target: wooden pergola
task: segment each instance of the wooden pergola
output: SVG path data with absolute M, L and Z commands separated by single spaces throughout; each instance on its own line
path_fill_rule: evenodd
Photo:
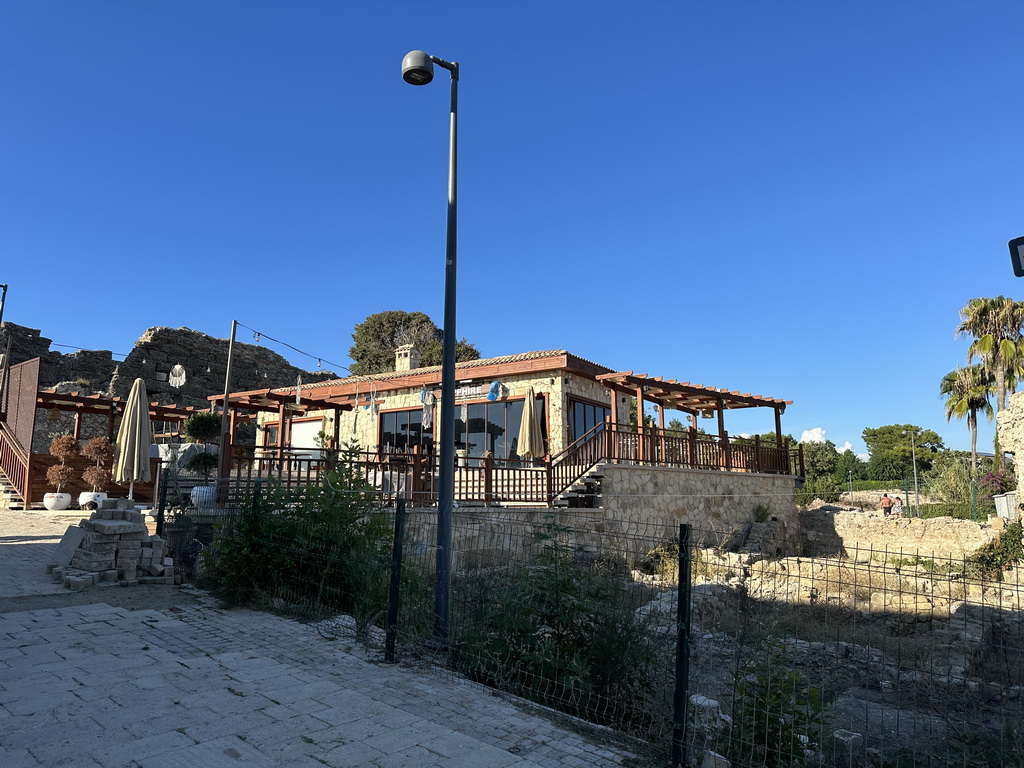
M 337 448 L 339 443 L 339 415 L 341 411 L 353 409 L 355 402 L 351 399 L 330 399 L 319 397 L 309 397 L 302 393 L 298 398 L 294 392 L 275 391 L 270 388 L 240 393 L 233 393 L 228 396 L 229 413 L 228 435 L 233 445 L 237 423 L 254 420 L 260 412 L 276 413 L 280 424 L 277 445 L 278 456 L 283 456 L 285 447 L 289 445 L 291 423 L 293 419 L 311 412 L 334 412 L 334 432 L 331 438 L 331 448 Z M 209 397 L 212 407 L 223 407 L 224 394 Z
M 123 409 L 124 405 L 121 397 L 105 398 L 97 394 L 84 395 L 77 391 L 66 393 L 58 393 L 55 388 L 39 390 L 36 399 L 36 410 L 74 413 L 73 437 L 77 440 L 81 439 L 82 415 L 95 415 L 106 416 L 108 421 L 107 436 L 113 441 L 115 418 Z M 150 420 L 156 421 L 180 423 L 198 410 L 193 406 L 162 405 L 153 400 L 149 405 Z
M 743 408 L 768 407 L 774 409 L 776 443 L 778 448 L 782 448 L 781 415 L 792 402 L 773 398 L 672 380 L 626 371 L 599 375 L 595 378 L 611 389 L 611 422 L 618 422 L 616 392 L 637 397 L 638 406 L 638 430 L 643 431 L 642 403 L 651 402 L 658 405 L 658 429 L 665 431 L 664 414 L 666 407 L 689 414 L 692 428 L 696 431 L 698 414 L 706 416 L 716 412 L 719 437 L 727 438 L 728 434 L 725 428 L 724 415 L 726 410 Z

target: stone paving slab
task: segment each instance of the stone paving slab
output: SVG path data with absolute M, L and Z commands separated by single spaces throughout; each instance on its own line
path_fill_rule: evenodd
M 475 684 L 429 671 L 376 663 L 353 639 L 324 637 L 311 626 L 261 612 L 221 609 L 210 599 L 194 592 L 189 603 L 166 609 L 132 610 L 100 602 L 0 613 L 0 767 L 9 768 L 69 765 L 78 768 L 210 768 L 246 766 L 469 768 L 619 766 L 627 753 L 554 724 L 539 711 Z M 69 521 L 4 510 L 0 512 L 0 597 L 63 593 L 45 573 L 45 566 Z
M 281 617 L 244 610 L 221 610 L 211 603 L 179 610 L 135 611 L 99 604 L 0 614 L 0 649 L 8 651 L 0 665 L 0 766 L 96 765 L 106 768 L 176 766 L 398 766 L 498 768 L 509 766 L 618 766 L 624 754 L 593 743 L 474 684 L 371 661 L 344 641 L 328 640 L 306 626 Z

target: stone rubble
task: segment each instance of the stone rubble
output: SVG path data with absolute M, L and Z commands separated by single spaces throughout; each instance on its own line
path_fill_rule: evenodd
M 145 513 L 135 508 L 130 500 L 107 499 L 91 516 L 68 528 L 54 552 L 52 562 L 46 566 L 54 581 L 73 591 L 79 591 L 95 585 L 181 584 L 181 578 L 175 571 L 173 559 L 168 556 L 167 542 L 159 536 L 150 533 Z

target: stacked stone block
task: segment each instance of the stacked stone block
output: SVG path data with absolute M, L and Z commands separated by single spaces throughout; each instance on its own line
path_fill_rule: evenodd
M 66 588 L 76 592 L 98 583 L 119 583 L 123 586 L 133 586 L 139 584 L 169 584 L 180 583 L 180 577 L 176 578 L 173 559 L 167 556 L 167 544 L 161 537 L 150 534 L 146 522 L 146 514 L 134 509 L 130 500 L 104 500 L 102 507 L 75 526 L 69 527 L 54 553 L 54 560 L 47 569 L 56 581 L 62 581 Z

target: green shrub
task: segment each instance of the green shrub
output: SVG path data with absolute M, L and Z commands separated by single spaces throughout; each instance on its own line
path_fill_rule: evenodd
M 246 511 L 219 524 L 212 547 L 204 552 L 204 582 L 227 604 L 298 613 L 312 617 L 344 612 L 352 615 L 359 631 L 378 621 L 386 613 L 392 534 L 391 515 L 374 509 L 368 487 L 354 482 L 345 487 L 338 475 L 333 486 L 313 485 L 290 489 L 274 485 Z
M 639 734 L 647 734 L 653 718 L 650 700 L 655 687 L 657 654 L 647 640 L 643 625 L 634 618 L 635 603 L 621 570 L 603 565 L 590 566 L 574 562 L 566 548 L 552 541 L 534 564 L 516 564 L 505 568 L 469 575 L 458 586 L 462 599 L 457 620 L 457 645 L 451 657 L 455 668 L 475 680 L 589 720 Z
M 192 414 L 181 424 L 180 431 L 189 441 L 199 443 L 211 443 L 220 436 L 221 420 L 221 415 L 207 411 L 200 411 Z
M 990 579 L 998 581 L 1002 579 L 1003 571 L 1024 560 L 1024 542 L 1022 538 L 1024 531 L 1021 521 L 1016 521 L 1007 525 L 997 539 L 982 547 L 965 560 L 967 575 L 975 578 Z
M 809 756 L 817 750 L 822 740 L 821 735 L 826 727 L 825 710 L 820 690 L 807 684 L 801 671 L 793 667 L 778 639 L 769 639 L 760 645 L 751 657 L 735 669 L 732 699 L 732 724 L 723 750 L 734 766 L 754 766 L 768 768 L 794 768 L 807 764 Z
M 970 520 L 983 520 L 989 515 L 995 515 L 995 507 L 991 504 L 984 504 L 978 503 L 975 508 L 969 503 L 936 503 L 932 504 L 922 504 L 919 508 L 921 518 L 931 518 L 947 516 L 959 519 Z M 912 511 L 908 509 L 906 514 L 912 514 Z
M 823 475 L 806 481 L 803 487 L 796 490 L 795 497 L 796 503 L 802 506 L 808 506 L 818 499 L 827 504 L 833 504 L 837 502 L 843 489 L 836 479 L 830 475 Z

